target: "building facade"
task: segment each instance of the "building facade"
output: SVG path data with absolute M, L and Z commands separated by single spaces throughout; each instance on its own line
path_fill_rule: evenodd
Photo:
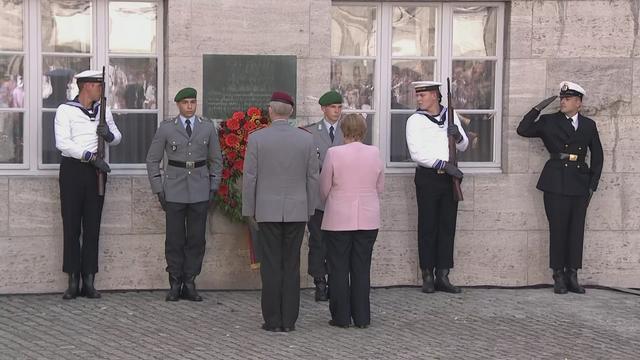
M 320 0 L 282 1 L 260 0 L 110 1 L 0 0 L 0 213 L 0 293 L 56 292 L 65 289 L 66 278 L 62 272 L 62 229 L 57 172 L 59 157 L 52 137 L 55 107 L 77 92 L 72 75 L 84 69 L 106 66 L 110 79 L 107 95 L 124 142 L 108 151 L 113 170 L 109 177 L 101 231 L 99 289 L 150 289 L 166 287 L 164 252 L 164 214 L 149 188 L 144 163 L 146 151 L 160 120 L 177 114 L 172 95 L 183 86 L 205 89 L 205 55 L 287 55 L 296 57 L 296 121 L 302 126 L 322 117 L 317 98 L 331 88 L 343 93 L 345 111 L 365 114 L 370 130 L 366 140 L 380 148 L 386 167 L 387 182 L 382 201 L 382 227 L 373 252 L 372 283 L 376 286 L 419 284 L 416 231 L 417 213 L 412 167 L 404 141 L 404 122 L 415 107 L 411 80 L 452 80 L 452 101 L 473 141 L 471 148 L 460 159 L 465 176 L 462 186 L 465 197 L 459 208 L 453 280 L 462 285 L 526 286 L 552 282 L 548 265 L 548 229 L 540 191 L 534 188 L 547 156 L 540 140 L 520 138 L 514 130 L 524 114 L 541 99 L 557 93 L 560 80 L 579 82 L 586 90 L 584 114 L 596 120 L 605 152 L 605 165 L 601 182 L 588 211 L 582 281 L 586 284 L 640 288 L 640 178 L 635 147 L 640 141 L 640 54 L 637 0 L 543 1 L 340 1 Z M 232 223 L 214 209 L 209 214 L 207 250 L 198 286 L 211 289 L 260 288 L 259 273 L 250 269 L 247 226 Z M 199 113 L 206 112 L 206 93 L 198 91 Z M 301 273 L 306 274 L 306 247 L 303 243 Z M 312 280 L 303 275 L 304 286 Z M 547 112 L 558 110 L 556 102 Z

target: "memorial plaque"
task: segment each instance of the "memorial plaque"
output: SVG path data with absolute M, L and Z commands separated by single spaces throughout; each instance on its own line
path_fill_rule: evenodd
M 236 111 L 244 111 L 250 106 L 266 108 L 273 91 L 284 91 L 290 94 L 295 100 L 296 94 L 297 66 L 296 56 L 283 55 L 203 55 L 203 108 L 204 116 L 213 119 L 225 119 L 229 117 Z

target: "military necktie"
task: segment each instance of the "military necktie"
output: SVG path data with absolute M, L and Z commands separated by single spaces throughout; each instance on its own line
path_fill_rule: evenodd
M 329 131 L 329 135 L 332 142 L 333 142 L 335 137 L 334 132 L 334 127 L 332 126 L 330 126 Z
M 189 137 L 191 137 L 192 133 L 191 123 L 189 119 L 188 119 L 184 122 L 186 122 L 186 131 Z

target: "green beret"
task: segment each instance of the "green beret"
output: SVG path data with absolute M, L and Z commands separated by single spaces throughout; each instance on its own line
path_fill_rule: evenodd
M 341 95 L 337 92 L 333 90 L 331 90 L 322 95 L 319 100 L 319 104 L 322 106 L 326 106 L 334 104 L 341 104 L 343 103 L 343 99 Z
M 192 98 L 197 98 L 197 92 L 194 88 L 188 87 L 184 88 L 177 92 L 174 99 L 175 102 L 179 102 L 183 100 L 183 99 Z

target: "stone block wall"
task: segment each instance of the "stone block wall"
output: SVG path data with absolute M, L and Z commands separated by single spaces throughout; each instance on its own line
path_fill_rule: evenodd
M 548 267 L 548 229 L 540 192 L 534 188 L 547 155 L 540 140 L 520 138 L 514 131 L 523 114 L 541 99 L 556 93 L 560 80 L 573 80 L 587 89 L 584 114 L 596 120 L 605 152 L 605 165 L 601 183 L 588 212 L 585 239 L 584 268 L 581 274 L 584 283 L 640 288 L 640 156 L 635 153 L 640 140 L 640 51 L 638 47 L 638 1 L 561 1 L 523 0 L 506 2 L 502 159 L 502 174 L 467 174 L 463 183 L 465 198 L 459 208 L 453 280 L 463 285 L 525 286 L 551 282 Z M 177 114 L 171 95 L 184 85 L 202 89 L 202 55 L 207 54 L 251 54 L 296 55 L 298 60 L 297 99 L 299 122 L 306 123 L 318 119 L 322 115 L 315 99 L 328 88 L 330 75 L 330 0 L 274 1 L 170 0 L 165 3 L 165 115 Z M 62 267 L 62 240 L 57 177 L 0 176 L 0 293 L 60 292 L 67 286 Z M 96 285 L 102 289 L 150 289 L 167 287 L 164 258 L 164 215 L 150 191 L 146 176 L 110 175 L 101 236 L 100 271 Z M 416 235 L 417 213 L 412 174 L 388 174 L 382 202 L 383 224 L 374 249 L 372 280 L 374 286 L 419 284 Z M 246 228 L 231 223 L 214 210 L 209 213 L 207 250 L 199 287 L 215 289 L 260 287 L 259 273 L 249 268 Z M 306 271 L 307 242 L 302 245 L 301 273 L 303 287 L 312 285 Z

